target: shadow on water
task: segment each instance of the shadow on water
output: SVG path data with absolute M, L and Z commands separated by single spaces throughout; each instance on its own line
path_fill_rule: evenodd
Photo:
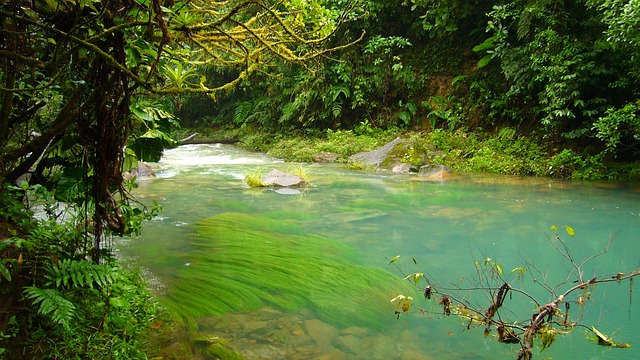
M 457 282 L 460 277 L 474 275 L 474 260 L 492 257 L 508 272 L 528 260 L 541 268 L 551 285 L 562 281 L 570 265 L 549 246 L 550 225 L 571 225 L 577 232 L 569 244 L 575 257 L 580 260 L 600 251 L 615 234 L 612 250 L 584 269 L 588 273 L 615 273 L 639 267 L 640 193 L 637 187 L 626 185 L 582 183 L 533 178 L 458 175 L 454 180 L 442 183 L 420 182 L 409 176 L 391 176 L 354 172 L 335 164 L 306 164 L 312 186 L 298 196 L 248 189 L 243 182 L 244 174 L 254 170 L 287 169 L 287 164 L 260 154 L 249 153 L 229 146 L 200 145 L 182 147 L 169 151 L 158 165 L 156 179 L 142 180 L 136 195 L 143 201 L 158 200 L 164 208 L 161 217 L 147 224 L 142 237 L 121 243 L 121 253 L 147 269 L 159 282 L 159 299 L 168 308 L 188 321 L 193 339 L 204 336 L 225 338 L 248 359 L 479 359 L 514 358 L 518 347 L 500 344 L 491 336 L 484 338 L 481 329 L 467 329 L 465 321 L 452 316 L 444 320 L 436 301 L 424 301 L 418 289 L 410 288 L 387 259 L 399 254 L 417 260 L 400 263 L 405 272 L 423 271 L 441 282 Z M 640 357 L 640 325 L 632 321 L 640 309 L 636 300 L 629 305 L 629 286 L 600 286 L 581 315 L 585 322 L 599 326 L 603 331 L 635 346 L 629 349 L 610 349 L 594 345 L 580 328 L 558 340 L 537 358 L 632 359 Z M 395 306 L 388 301 L 401 292 L 417 299 L 412 310 L 396 319 Z M 530 313 L 534 306 L 524 300 L 515 310 Z M 548 296 L 540 287 L 530 290 L 546 301 Z

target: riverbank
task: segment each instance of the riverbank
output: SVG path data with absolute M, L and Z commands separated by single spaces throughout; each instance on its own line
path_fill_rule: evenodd
M 403 158 L 409 163 L 420 161 L 416 157 L 425 150 L 436 151 L 440 154 L 435 160 L 440 164 L 447 166 L 456 172 L 471 172 L 507 175 L 534 176 L 581 180 L 640 181 L 640 165 L 636 162 L 623 162 L 605 158 L 601 155 L 591 156 L 566 148 L 549 146 L 541 139 L 519 133 L 510 127 L 494 132 L 437 129 L 433 131 L 405 131 L 398 129 L 385 130 L 373 128 L 366 124 L 362 124 L 351 130 L 330 130 L 307 133 L 274 134 L 261 129 L 182 129 L 183 133 L 188 134 L 198 132 L 198 136 L 190 139 L 190 143 L 212 139 L 233 139 L 239 147 L 252 151 L 264 152 L 287 161 L 306 162 L 322 161 L 327 158 L 323 154 L 331 154 L 332 161 L 349 163 L 348 157 L 356 153 L 377 149 L 395 138 L 400 137 L 407 139 L 411 145 Z M 351 167 L 359 167 L 358 163 L 350 163 Z

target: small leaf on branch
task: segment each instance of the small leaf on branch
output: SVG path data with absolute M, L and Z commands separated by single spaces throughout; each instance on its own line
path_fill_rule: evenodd
M 567 233 L 572 237 L 575 235 L 575 230 L 571 227 L 567 225 L 565 227 Z
M 500 264 L 496 263 L 491 264 L 496 268 L 497 271 L 501 276 L 504 275 L 503 270 Z
M 631 345 L 627 343 L 617 343 L 614 341 L 608 336 L 602 333 L 592 326 L 591 330 L 596 336 L 596 340 L 597 338 L 598 345 L 606 346 L 618 348 L 627 348 L 631 347 Z
M 392 264 L 396 262 L 400 257 L 400 255 L 398 255 L 394 257 L 390 260 L 389 264 Z

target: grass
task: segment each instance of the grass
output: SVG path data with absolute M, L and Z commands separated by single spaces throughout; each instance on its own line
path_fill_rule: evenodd
M 252 188 L 263 187 L 267 185 L 262 181 L 262 173 L 260 169 L 257 169 L 245 175 L 245 183 L 250 187 Z
M 310 181 L 310 176 L 307 170 L 300 164 L 293 164 L 289 166 L 288 172 L 298 177 L 308 184 Z
M 346 161 L 349 156 L 359 152 L 370 151 L 382 146 L 393 139 L 396 135 L 396 131 L 375 132 L 359 135 L 351 131 L 334 131 L 329 130 L 322 136 L 315 137 L 301 136 L 273 136 L 273 141 L 266 143 L 264 141 L 264 136 L 257 137 L 249 136 L 242 139 L 239 145 L 249 150 L 267 152 L 272 156 L 296 162 L 312 162 L 316 154 L 324 152 L 331 152 L 339 155 L 339 161 Z

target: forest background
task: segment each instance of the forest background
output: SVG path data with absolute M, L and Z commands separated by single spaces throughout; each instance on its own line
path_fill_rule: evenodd
M 156 305 L 145 289 L 141 276 L 122 268 L 111 255 L 112 237 L 139 233 L 143 221 L 158 213 L 159 205 L 143 206 L 129 195 L 136 181 L 124 181 L 121 174 L 143 161 L 157 160 L 164 148 L 176 145 L 179 136 L 197 131 L 211 137 L 234 138 L 242 146 L 293 160 L 308 161 L 315 152 L 329 151 L 345 156 L 374 148 L 400 135 L 411 139 L 415 148 L 434 146 L 443 153 L 439 161 L 457 170 L 598 180 L 628 180 L 639 178 L 640 110 L 640 2 L 633 0 L 439 1 L 326 0 L 260 1 L 131 1 L 51 0 L 27 2 L 5 0 L 0 3 L 1 106 L 0 111 L 1 243 L 0 356 L 35 358 L 85 357 L 142 358 L 153 348 L 145 334 L 159 325 Z
M 306 67 L 292 67 L 285 63 L 278 77 L 254 76 L 233 92 L 220 96 L 215 104 L 203 97 L 193 96 L 177 101 L 184 126 L 201 129 L 240 128 L 241 145 L 253 150 L 267 151 L 290 160 L 311 161 L 314 152 L 333 151 L 346 156 L 361 150 L 370 150 L 401 134 L 416 141 L 415 149 L 432 144 L 445 153 L 441 161 L 455 170 L 582 179 L 637 179 L 639 128 L 638 115 L 638 3 L 633 1 L 517 1 L 493 2 L 471 1 L 362 1 L 339 31 L 333 41 L 353 41 L 366 31 L 362 39 L 354 45 Z M 326 2 L 326 7 L 339 8 L 347 2 Z

